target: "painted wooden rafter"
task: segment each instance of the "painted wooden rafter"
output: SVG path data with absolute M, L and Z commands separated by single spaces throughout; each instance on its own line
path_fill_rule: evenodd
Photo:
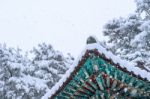
M 150 85 L 149 81 L 147 81 L 134 74 L 133 72 L 129 72 L 125 69 L 127 68 L 122 68 L 118 65 L 120 64 L 115 64 L 110 60 L 105 58 L 105 55 L 101 55 L 95 50 L 93 51 L 88 51 L 85 55 L 87 57 L 82 59 L 84 60 L 80 62 L 79 65 L 75 71 L 73 72 L 76 72 L 70 76 L 72 76 L 67 85 L 58 93 L 52 96 L 51 98 L 60 99 L 58 98 L 65 99 L 76 98 L 85 99 L 94 98 L 98 97 L 102 99 L 110 99 L 108 98 L 114 99 L 115 97 L 119 97 L 119 98 L 123 96 L 123 97 L 132 98 L 144 98 L 146 99 L 149 95 L 150 97 Z M 118 92 L 122 94 L 121 95 L 119 94 L 118 93 Z M 89 53 L 89 52 L 90 52 L 90 56 Z

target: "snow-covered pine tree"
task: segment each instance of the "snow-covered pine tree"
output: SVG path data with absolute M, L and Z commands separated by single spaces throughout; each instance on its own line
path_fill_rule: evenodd
M 149 19 L 150 17 L 150 0 L 135 0 L 137 8 L 136 11 L 137 12 L 141 15 L 144 15 L 144 19 Z
M 32 53 L 34 57 L 33 60 L 28 60 L 30 59 L 26 56 L 21 55 L 19 48 L 18 50 L 11 48 L 6 47 L 6 45 L 0 45 L 0 98 L 3 99 L 41 99 L 41 98 L 46 92 L 49 89 L 58 81 L 68 68 L 69 67 L 66 67 L 71 65 L 73 61 L 73 57 L 69 54 L 68 53 L 68 57 L 64 57 L 59 51 L 55 51 L 52 47 L 51 45 L 47 45 L 43 43 L 44 44 L 38 44 L 40 45 L 36 48 L 34 48 L 33 53 Z
M 24 74 L 21 72 L 23 72 L 25 67 L 24 66 L 23 64 L 22 64 L 24 60 L 21 54 L 20 55 L 20 50 L 16 50 L 12 48 L 7 48 L 6 45 L 0 45 L 0 98 L 3 99 L 16 99 L 21 98 L 21 95 L 22 97 L 24 92 L 25 94 L 25 89 L 22 87 L 24 86 L 21 80 L 22 77 L 24 77 Z
M 137 8 L 134 14 L 130 15 L 126 18 L 113 19 L 113 20 L 109 22 L 104 26 L 104 30 L 103 32 L 105 36 L 108 36 L 108 40 L 109 39 L 106 44 L 108 45 L 110 50 L 115 54 L 118 55 L 123 58 L 134 62 L 138 64 L 136 65 L 142 68 L 146 68 L 142 66 L 150 67 L 150 28 L 150 0 L 136 0 Z
M 40 44 L 39 43 L 38 47 L 33 49 L 32 52 L 34 55 L 34 59 L 33 57 L 32 63 L 34 68 L 34 72 L 33 76 L 46 81 L 47 85 L 49 88 L 49 89 L 58 82 L 58 81 L 66 71 L 68 69 L 68 65 L 69 67 L 73 62 L 73 58 L 69 53 L 67 57 L 64 57 L 62 53 L 53 49 L 54 48 L 50 45 L 48 45 L 44 43 Z

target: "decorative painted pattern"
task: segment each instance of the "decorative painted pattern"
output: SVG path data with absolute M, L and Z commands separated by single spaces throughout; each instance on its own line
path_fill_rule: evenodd
M 88 51 L 85 55 L 85 57 L 83 57 L 83 61 L 80 62 L 78 68 L 72 73 L 70 78 L 63 88 L 57 92 L 58 93 L 54 95 L 50 98 L 59 99 L 117 99 L 115 98 L 122 99 L 145 99 L 149 99 L 150 93 L 150 82 L 146 80 L 140 79 L 141 78 L 136 75 L 135 76 L 132 72 L 128 72 L 125 68 L 120 68 L 118 64 L 116 65 L 112 62 L 104 57 L 104 56 L 99 53 L 95 50 L 90 52 Z

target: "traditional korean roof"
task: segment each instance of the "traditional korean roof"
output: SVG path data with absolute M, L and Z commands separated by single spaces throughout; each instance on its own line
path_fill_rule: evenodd
M 72 66 L 70 66 L 69 70 L 67 70 L 66 74 L 62 77 L 57 84 L 45 94 L 42 98 L 43 99 L 48 99 L 54 97 L 62 91 L 69 82 L 70 81 L 73 79 L 73 75 L 76 75 L 77 71 L 81 70 L 80 69 L 83 65 L 89 56 L 90 57 L 92 55 L 98 56 L 100 57 L 114 66 L 120 70 L 140 80 L 145 82 L 149 85 L 150 85 L 150 72 L 146 70 L 140 68 L 135 65 L 137 64 L 127 61 L 123 60 L 118 57 L 114 55 L 102 46 L 101 45 L 98 40 L 94 37 L 89 37 L 87 41 L 87 44 L 85 48 L 77 59 Z

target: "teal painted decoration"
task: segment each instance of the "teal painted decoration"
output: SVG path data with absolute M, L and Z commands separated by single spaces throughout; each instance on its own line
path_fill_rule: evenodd
M 124 68 L 120 68 L 119 65 L 113 64 L 110 60 L 104 59 L 106 58 L 101 55 L 100 55 L 96 52 L 93 51 L 92 54 L 90 51 L 90 55 L 87 55 L 83 62 L 80 63 L 83 63 L 79 65 L 75 72 L 71 74 L 71 78 L 66 83 L 57 94 L 53 95 L 52 98 L 57 99 L 150 99 L 150 85 L 149 81 L 140 79 L 140 77 L 134 75 L 133 73 L 129 72 Z

